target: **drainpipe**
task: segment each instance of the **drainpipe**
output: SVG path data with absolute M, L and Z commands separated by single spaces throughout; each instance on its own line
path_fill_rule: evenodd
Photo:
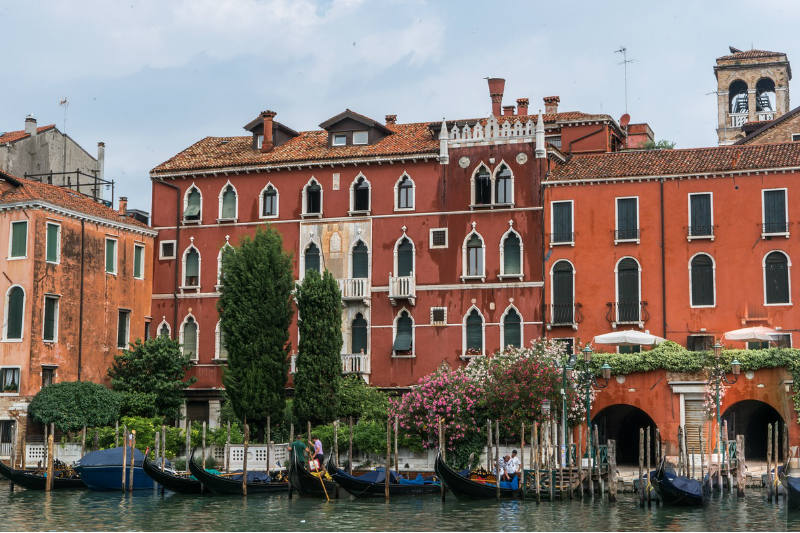
M 663 337 L 667 339 L 667 317 L 666 294 L 665 267 L 665 234 L 664 199 L 664 178 L 660 178 L 659 182 L 660 188 L 660 209 L 661 243 L 661 271 L 662 277 L 661 281 L 662 287 L 662 321 Z
M 155 178 L 159 183 L 176 191 L 176 219 L 175 223 L 176 227 L 175 262 L 173 299 L 174 303 L 173 324 L 174 338 L 177 339 L 178 317 L 178 302 L 179 280 L 178 258 L 180 239 L 180 213 L 181 201 L 180 188 L 173 184 L 167 182 L 162 178 Z
M 80 286 L 79 309 L 78 345 L 77 370 L 77 381 L 81 381 L 82 359 L 83 314 L 84 306 L 84 276 L 85 254 L 85 220 L 81 218 L 81 244 L 80 267 Z
M 541 336 L 543 339 L 546 335 L 546 269 L 545 220 L 544 210 L 545 202 L 545 188 L 543 183 L 550 171 L 544 171 L 547 159 L 540 159 L 541 162 L 539 166 L 540 181 L 539 185 L 540 191 L 540 200 L 542 207 L 540 214 L 541 260 L 542 292 L 542 298 L 540 306 L 540 310 L 542 319 L 541 330 Z

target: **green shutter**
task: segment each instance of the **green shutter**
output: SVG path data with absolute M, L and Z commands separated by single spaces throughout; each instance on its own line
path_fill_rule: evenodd
M 359 312 L 352 322 L 351 329 L 351 353 L 356 354 L 363 352 L 363 353 L 367 353 L 367 322 Z
M 397 320 L 396 335 L 393 347 L 395 352 L 406 352 L 412 349 L 412 320 L 405 311 Z
M 410 241 L 405 237 L 398 246 L 397 252 L 398 270 L 397 275 L 401 277 L 411 276 L 413 269 L 413 247 Z
M 116 273 L 116 247 L 117 243 L 115 240 L 107 239 L 106 244 L 105 257 L 106 255 L 105 264 L 105 269 L 107 273 Z
M 363 241 L 359 241 L 357 245 L 354 248 L 352 254 L 352 278 L 368 278 L 368 250 Z
M 627 322 L 639 320 L 639 279 L 638 264 L 632 259 L 624 259 L 619 263 L 618 272 L 618 305 L 619 321 Z
M 43 339 L 47 341 L 55 341 L 55 329 L 57 312 L 58 302 L 58 298 L 49 297 L 45 297 L 44 323 L 43 330 Z
M 143 278 L 143 258 L 144 248 L 141 246 L 134 246 L 134 278 Z
M 637 201 L 635 198 L 617 199 L 618 208 L 617 215 L 617 221 L 618 239 L 633 239 L 638 238 Z
M 709 256 L 703 255 L 698 255 L 691 261 L 691 287 L 692 305 L 714 305 L 714 292 L 713 263 Z
M 27 254 L 27 221 L 20 221 L 12 223 L 12 234 L 11 257 L 25 257 Z
M 118 331 L 117 346 L 120 348 L 127 348 L 128 339 L 129 315 L 129 311 L 119 311 L 118 316 Z
M 508 346 L 521 347 L 521 320 L 519 314 L 512 308 L 506 315 L 504 319 L 504 337 L 503 348 Z
M 51 224 L 47 223 L 46 248 L 46 261 L 51 262 L 58 262 L 59 258 L 59 226 L 55 224 Z
M 223 194 L 222 205 L 222 214 L 221 218 L 226 219 L 231 219 L 235 218 L 236 214 L 236 194 L 232 187 L 230 185 Z
M 312 243 L 306 250 L 305 255 L 305 267 L 306 271 L 311 270 L 320 271 L 320 254 L 319 249 L 316 245 Z
M 771 190 L 769 191 L 764 191 L 764 233 L 781 233 L 786 231 L 785 190 Z
M 521 273 L 521 256 L 520 241 L 515 233 L 510 233 L 506 238 L 504 242 L 504 273 L 505 275 Z
M 183 348 L 184 354 L 188 355 L 193 358 L 196 357 L 197 349 L 197 324 L 191 319 L 189 319 L 184 326 L 183 343 Z
M 482 330 L 483 322 L 479 314 L 476 310 L 473 310 L 468 317 L 466 322 L 467 332 L 466 331 L 467 349 L 470 350 L 477 351 L 482 353 L 483 345 L 483 332 Z
M 712 234 L 711 221 L 711 194 L 696 194 L 690 196 L 691 222 L 690 234 L 694 236 L 706 236 Z
M 186 260 L 186 270 L 185 275 L 188 277 L 199 277 L 199 254 L 195 249 L 191 249 L 187 255 Z
M 573 323 L 573 269 L 569 262 L 565 261 L 559 261 L 554 265 L 553 272 L 553 322 L 557 324 L 566 324 Z
M 552 242 L 569 242 L 573 241 L 572 230 L 572 202 L 559 202 L 553 204 L 553 233 Z
M 24 300 L 24 290 L 20 287 L 16 286 L 11 288 L 8 294 L 8 313 L 6 331 L 6 339 L 22 339 Z
M 786 256 L 779 252 L 771 252 L 766 258 L 765 265 L 766 304 L 772 304 L 789 303 L 790 299 L 789 290 L 788 267 Z
M 187 200 L 187 206 L 185 210 L 184 217 L 186 219 L 198 219 L 200 214 L 200 194 L 195 188 L 189 194 Z

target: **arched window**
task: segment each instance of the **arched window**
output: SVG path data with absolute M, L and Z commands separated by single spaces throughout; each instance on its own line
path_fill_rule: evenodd
M 730 113 L 738 114 L 739 113 L 747 113 L 749 109 L 748 106 L 748 91 L 746 83 L 741 80 L 735 80 L 729 87 L 729 107 Z
M 304 214 L 321 214 L 322 210 L 322 189 L 320 185 L 313 177 L 304 189 L 305 197 L 305 209 Z
M 502 247 L 502 274 L 505 276 L 516 276 L 522 274 L 522 257 L 521 240 L 518 234 L 514 230 L 509 230 L 503 240 Z
M 619 260 L 617 267 L 617 314 L 618 322 L 640 322 L 640 274 L 638 261 L 630 257 Z
M 467 238 L 465 242 L 465 268 L 464 277 L 484 277 L 484 244 L 482 239 L 474 230 Z
M 492 190 L 491 181 L 491 176 L 488 168 L 481 164 L 478 168 L 473 176 L 473 205 L 489 205 L 492 203 L 491 194 Z
M 472 308 L 465 319 L 465 355 L 469 356 L 476 355 L 482 355 L 484 351 L 483 346 L 483 318 L 476 308 Z
M 554 264 L 552 271 L 552 306 L 551 319 L 553 324 L 574 324 L 574 270 L 572 265 L 569 261 L 561 260 Z
M 227 360 L 228 356 L 228 352 L 227 348 L 225 344 L 224 332 L 221 325 L 221 321 L 218 321 L 216 326 L 215 337 L 216 344 L 215 353 L 215 358 L 218 359 Z
M 312 242 L 308 246 L 305 251 L 304 257 L 305 259 L 305 271 L 314 270 L 320 272 L 321 270 L 320 251 L 316 244 Z
M 398 182 L 396 186 L 396 209 L 414 209 L 414 184 L 408 175 L 403 175 Z
M 765 256 L 763 265 L 764 271 L 765 299 L 765 304 L 787 304 L 791 303 L 789 269 L 791 265 L 787 255 L 779 251 L 774 251 L 769 253 Z
M 199 190 L 196 186 L 192 185 L 187 192 L 185 197 L 184 212 L 184 221 L 200 221 L 201 217 L 201 194 Z
M 714 270 L 714 266 L 712 258 L 708 255 L 704 254 L 697 254 L 690 260 L 691 301 L 690 305 L 695 307 L 700 306 L 715 306 Z
M 510 346 L 518 348 L 522 346 L 522 340 L 521 317 L 514 307 L 509 307 L 503 317 L 503 348 Z
M 495 204 L 513 204 L 513 177 L 511 171 L 507 165 L 502 164 L 497 171 L 495 178 Z
M 278 217 L 278 191 L 272 184 L 268 184 L 262 192 L 260 200 L 261 202 L 261 217 L 264 218 Z
M 351 353 L 354 354 L 368 353 L 367 321 L 366 321 L 361 313 L 357 313 L 351 324 Z
M 160 337 L 169 338 L 171 337 L 171 329 L 169 325 L 166 321 L 167 320 L 162 320 L 162 321 L 158 328 L 158 334 Z
M 184 354 L 189 355 L 191 359 L 197 359 L 197 355 L 198 325 L 193 316 L 189 314 L 184 321 L 181 332 L 181 340 L 182 350 Z
M 6 302 L 6 308 L 4 328 L 4 339 L 9 340 L 21 340 L 23 336 L 25 299 L 25 293 L 22 287 L 18 286 L 13 286 L 7 291 Z
M 398 244 L 396 245 L 397 265 L 397 277 L 405 277 L 413 275 L 414 253 L 413 243 L 406 237 L 402 237 Z
M 198 250 L 192 245 L 186 250 L 184 257 L 184 287 L 193 288 L 199 287 L 200 283 L 200 255 Z
M 413 321 L 410 314 L 406 310 L 402 310 L 397 317 L 395 325 L 395 337 L 393 345 L 393 355 L 409 355 L 413 353 Z
M 232 246 L 226 242 L 219 251 L 217 261 L 217 279 L 216 283 L 218 287 L 222 285 L 222 277 L 223 257 L 227 250 L 233 251 L 234 250 Z
M 369 268 L 368 249 L 366 245 L 363 241 L 359 240 L 352 250 L 352 278 L 369 278 Z
M 237 195 L 235 189 L 232 184 L 228 183 L 221 191 L 220 200 L 220 205 L 219 218 L 222 220 L 235 220 L 237 216 Z
M 355 212 L 365 212 L 370 210 L 370 185 L 362 175 L 354 182 L 351 188 L 352 190 L 352 199 L 351 210 Z
M 756 85 L 756 111 L 758 112 L 775 111 L 775 84 L 773 80 L 769 78 L 761 78 Z

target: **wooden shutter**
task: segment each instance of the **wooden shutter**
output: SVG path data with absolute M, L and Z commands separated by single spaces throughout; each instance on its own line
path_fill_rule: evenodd
M 521 347 L 521 319 L 518 313 L 514 309 L 510 309 L 504 319 L 504 336 L 502 349 L 508 346 Z
M 401 352 L 406 352 L 412 349 L 412 320 L 405 311 L 397 320 L 395 341 L 393 345 L 393 349 L 396 353 Z
M 632 239 L 637 238 L 638 223 L 637 220 L 637 200 L 634 198 L 617 199 L 618 207 L 617 209 L 618 239 Z
M 573 306 L 574 302 L 573 287 L 573 270 L 571 265 L 566 261 L 560 261 L 553 267 L 553 302 L 554 306 L 553 313 L 553 322 L 558 324 L 573 323 Z
M 129 315 L 129 311 L 119 311 L 118 316 L 118 333 L 117 346 L 120 348 L 127 348 L 128 339 Z
M 706 255 L 699 255 L 692 259 L 691 268 L 691 285 L 692 305 L 714 305 L 714 284 L 713 263 L 710 257 Z
M 24 292 L 22 288 L 17 286 L 10 289 L 8 296 L 8 311 L 6 335 L 6 339 L 21 339 L 22 335 L 24 300 Z
M 398 246 L 398 255 L 397 259 L 398 263 L 398 270 L 397 275 L 400 277 L 411 276 L 413 269 L 413 247 L 411 243 L 408 239 L 404 238 Z
M 521 258 L 520 241 L 515 233 L 509 233 L 504 242 L 504 274 L 521 274 Z
M 352 322 L 351 329 L 351 353 L 356 354 L 362 353 L 367 353 L 367 322 L 359 312 Z
M 58 253 L 59 241 L 58 243 L 59 226 L 55 224 L 47 224 L 46 245 L 46 260 L 49 262 L 57 262 L 59 258 Z
M 699 438 L 702 429 L 707 450 L 707 440 L 706 417 L 702 395 L 696 395 L 700 398 L 692 398 L 684 397 L 685 419 L 685 429 L 687 437 L 687 448 L 690 453 L 700 453 L 700 445 Z
M 779 303 L 788 303 L 790 300 L 788 274 L 788 266 L 786 256 L 779 252 L 772 252 L 765 258 L 765 275 L 766 303 L 770 304 Z
M 631 259 L 624 259 L 619 263 L 618 272 L 618 307 L 619 321 L 624 322 L 639 321 L 639 275 L 637 262 Z
M 352 254 L 352 278 L 368 278 L 368 250 L 363 241 L 359 241 L 357 245 L 354 248 Z
M 191 356 L 192 358 L 196 357 L 197 351 L 197 323 L 191 318 L 184 324 L 183 349 L 184 353 Z M 120 316 L 120 320 L 122 320 L 122 316 Z
M 697 236 L 712 235 L 711 220 L 711 194 L 695 194 L 690 197 L 690 207 L 691 211 L 690 215 L 691 221 L 690 235 Z
M 58 298 L 49 297 L 45 297 L 44 323 L 43 326 L 43 339 L 49 341 L 55 341 L 55 331 L 56 313 L 58 302 Z
M 764 233 L 780 233 L 786 231 L 785 190 L 771 190 L 769 191 L 764 191 Z
M 558 202 L 553 205 L 553 229 L 554 234 L 552 238 L 553 242 L 570 242 L 573 240 L 572 231 L 572 202 Z
M 144 247 L 136 245 L 134 247 L 134 277 L 139 278 L 143 277 L 143 259 Z
M 226 219 L 231 219 L 235 218 L 236 214 L 236 194 L 234 190 L 231 186 L 228 186 L 223 194 L 222 205 L 222 211 L 221 218 Z
M 27 250 L 27 221 L 21 221 L 12 223 L 12 234 L 11 257 L 25 257 Z
M 116 273 L 116 250 L 117 240 L 108 239 L 106 240 L 105 255 L 105 268 L 106 272 L 111 273 Z
M 482 330 L 483 322 L 480 316 L 476 310 L 473 310 L 468 317 L 466 323 L 467 330 L 466 335 L 467 345 L 467 349 L 472 350 L 482 351 L 483 347 L 483 332 Z
M 184 218 L 189 219 L 195 219 L 199 218 L 200 212 L 200 193 L 194 188 L 189 194 L 187 201 L 187 206 L 184 214 Z

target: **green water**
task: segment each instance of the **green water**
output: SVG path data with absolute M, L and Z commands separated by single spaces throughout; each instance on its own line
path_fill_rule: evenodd
M 286 495 L 239 497 L 192 496 L 144 491 L 131 495 L 92 492 L 88 490 L 46 493 L 17 488 L 12 494 L 6 481 L 0 483 L 0 529 L 5 530 L 307 530 L 511 530 L 639 530 L 684 531 L 688 530 L 733 531 L 800 530 L 800 512 L 788 512 L 783 503 L 767 504 L 761 492 L 752 491 L 742 500 L 727 496 L 714 498 L 704 509 L 653 508 L 649 510 L 638 507 L 634 495 L 622 494 L 617 503 L 612 505 L 596 500 L 544 503 L 513 501 L 462 502 L 449 495 L 443 504 L 438 496 L 397 498 L 387 505 L 383 500 L 354 500 L 347 497 L 328 503 L 320 500 L 294 497 L 291 501 Z

